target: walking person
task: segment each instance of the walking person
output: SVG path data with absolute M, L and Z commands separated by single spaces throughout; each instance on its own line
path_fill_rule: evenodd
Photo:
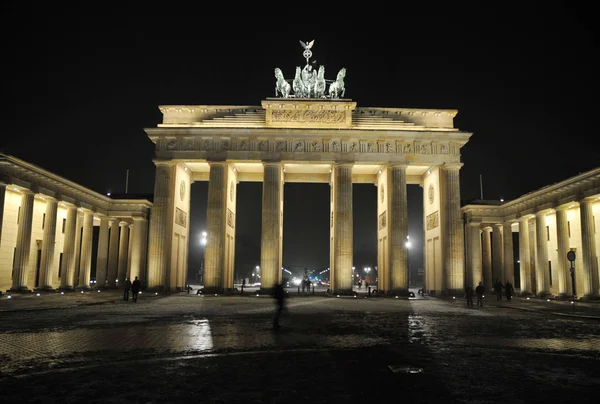
M 505 293 L 507 300 L 507 301 L 511 301 L 512 297 L 514 294 L 514 289 L 510 281 L 507 281 L 505 285 Z
M 124 291 L 123 300 L 126 301 L 130 300 L 129 299 L 129 293 L 131 289 L 131 282 L 128 278 L 125 280 Z
M 477 307 L 483 307 L 483 301 L 484 287 L 482 283 L 483 282 L 479 282 L 478 286 L 477 286 L 475 291 L 477 296 Z
M 502 294 L 503 286 L 500 280 L 498 279 L 497 279 L 494 286 L 496 295 L 497 297 L 497 301 L 502 301 Z
M 273 323 L 274 329 L 280 328 L 280 318 L 282 313 L 284 309 L 284 304 L 285 292 L 282 284 L 276 284 L 273 292 L 273 296 L 276 302 L 276 309 L 274 317 L 274 321 Z
M 136 276 L 132 284 L 131 285 L 132 298 L 133 302 L 137 303 L 138 294 L 140 290 L 141 285 L 140 281 L 137 276 Z
M 469 307 L 473 307 L 473 289 L 471 286 L 467 286 L 465 295 L 468 308 Z

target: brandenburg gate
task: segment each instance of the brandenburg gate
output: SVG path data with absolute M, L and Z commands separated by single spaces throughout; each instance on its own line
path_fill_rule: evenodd
M 344 67 L 339 71 L 336 80 L 325 80 L 323 65 L 315 72 L 309 62 L 313 40 L 309 45 L 302 42 L 307 63 L 303 70 L 297 66 L 295 79 L 286 81 L 280 68 L 275 69 L 276 83 L 274 97 L 263 99 L 260 106 L 220 105 L 165 105 L 159 107 L 163 117 L 161 124 L 144 130 L 156 146 L 154 160 L 156 167 L 154 202 L 150 219 L 147 288 L 185 289 L 189 239 L 190 185 L 196 181 L 208 181 L 207 228 L 204 285 L 205 293 L 220 293 L 233 289 L 236 205 L 245 202 L 236 198 L 236 186 L 241 181 L 262 182 L 261 273 L 262 288 L 265 292 L 282 281 L 283 197 L 285 182 L 330 183 L 330 277 L 332 293 L 352 294 L 353 239 L 352 184 L 371 183 L 377 186 L 377 216 L 378 270 L 378 292 L 408 295 L 407 235 L 408 231 L 407 184 L 420 184 L 423 188 L 426 290 L 434 294 L 460 294 L 464 288 L 464 244 L 460 197 L 459 172 L 461 165 L 460 150 L 472 135 L 453 127 L 457 110 L 358 107 L 357 102 L 344 97 Z

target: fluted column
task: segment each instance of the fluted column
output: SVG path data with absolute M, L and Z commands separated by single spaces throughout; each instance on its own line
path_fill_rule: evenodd
M 531 293 L 530 254 L 529 229 L 529 216 L 524 216 L 519 219 L 519 250 L 520 272 L 520 295 L 530 295 Z
M 154 195 L 154 201 L 151 209 L 149 242 L 148 253 L 148 273 L 147 288 L 169 288 L 167 275 L 170 257 L 172 237 L 171 230 L 173 225 L 172 220 L 172 214 L 169 214 L 169 208 L 173 202 L 174 185 L 175 177 L 174 166 L 168 162 L 156 162 L 156 169 Z
M 559 266 L 558 270 L 559 292 L 561 296 L 572 296 L 572 288 L 570 272 L 570 263 L 567 258 L 567 254 L 570 250 L 569 236 L 568 231 L 568 225 L 567 208 L 564 207 L 556 209 L 557 238 L 558 260 Z
M 408 295 L 408 257 L 406 244 L 408 232 L 408 215 L 406 181 L 406 166 L 392 166 L 389 171 L 390 177 L 389 202 L 388 200 L 389 214 L 390 260 L 389 259 L 390 275 L 390 292 L 394 294 Z
M 261 261 L 261 289 L 270 290 L 279 280 L 279 276 L 282 267 L 280 245 L 280 230 L 282 218 L 282 203 L 283 193 L 282 164 L 278 162 L 263 163 L 264 169 L 262 196 Z
M 492 240 L 492 250 L 493 254 L 492 261 L 492 278 L 494 282 L 498 279 L 504 284 L 506 281 L 503 269 L 503 226 L 500 222 L 493 225 Z
M 334 232 L 333 249 L 334 264 L 331 270 L 334 274 L 332 288 L 335 294 L 348 294 L 353 293 L 352 265 L 353 259 L 353 217 L 352 208 L 353 204 L 352 195 L 352 164 L 344 163 L 336 163 L 333 167 L 333 184 L 334 190 L 333 194 L 334 198 L 333 205 L 333 220 Z
M 547 238 L 548 238 L 546 222 L 546 212 L 536 212 L 536 234 L 537 254 L 536 271 L 537 293 L 538 296 L 543 297 L 550 294 L 550 276 L 548 266 L 548 249 Z
M 491 227 L 485 227 L 482 232 L 482 260 L 483 280 L 483 284 L 486 291 L 492 291 L 493 282 L 496 281 L 492 277 L 492 262 L 491 239 Z
M 467 250 L 468 257 L 467 266 L 467 280 L 466 285 L 475 288 L 481 280 L 483 282 L 482 261 L 481 234 L 480 227 L 480 223 L 474 223 L 472 222 L 467 224 L 467 243 L 468 241 Z
M 117 278 L 118 286 L 122 288 L 125 280 L 127 276 L 128 254 L 129 248 L 129 224 L 126 222 L 121 222 L 120 225 L 119 255 L 118 260 L 118 273 Z
M 11 291 L 19 292 L 28 290 L 27 284 L 28 280 L 29 260 L 31 248 L 32 219 L 33 215 L 34 195 L 30 190 L 22 190 L 21 205 L 19 215 L 19 222 L 17 236 L 17 240 L 14 259 L 13 274 L 13 279 Z
M 73 270 L 72 262 L 75 258 L 75 242 L 76 234 L 77 208 L 74 206 L 68 206 L 67 209 L 65 228 L 63 243 L 63 256 L 61 272 L 61 282 L 60 289 L 69 290 L 74 288 L 72 269 Z
M 458 294 L 462 295 L 464 287 L 464 233 L 460 208 L 460 194 L 459 171 L 462 164 L 449 164 L 442 167 L 442 173 L 444 173 L 444 178 L 445 190 L 444 195 L 445 199 L 445 214 L 446 218 L 445 223 L 446 228 L 445 237 L 444 250 L 445 264 L 446 294 Z
M 131 267 L 130 276 L 134 280 L 137 275 L 142 285 L 145 285 L 145 282 L 146 250 L 147 220 L 142 217 L 134 217 L 133 231 L 131 243 L 131 258 L 130 256 Z
M 106 287 L 107 275 L 108 254 L 109 242 L 109 218 L 106 216 L 101 216 L 100 219 L 97 256 L 96 273 L 96 288 L 102 288 Z
M 582 250 L 581 254 L 582 260 L 582 271 L 581 271 L 583 282 L 583 297 L 598 297 L 599 291 L 599 284 L 598 271 L 596 257 L 596 251 L 594 225 L 594 220 L 592 208 L 593 200 L 584 200 L 580 202 L 580 213 L 582 240 Z
M 53 290 L 54 288 L 53 283 L 54 267 L 56 229 L 57 211 L 58 203 L 56 199 L 46 196 L 46 208 L 41 257 L 40 268 L 39 289 L 44 290 Z
M 204 287 L 207 291 L 219 293 L 225 290 L 225 281 L 224 277 L 225 267 L 224 259 L 226 250 L 225 241 L 227 182 L 227 173 L 228 167 L 226 162 L 210 162 L 210 168 L 208 194 L 207 217 L 207 242 L 205 250 L 205 264 Z
M 92 251 L 93 229 L 93 222 L 94 212 L 85 209 L 83 216 L 83 226 L 81 248 L 79 278 L 78 289 L 89 289 L 90 287 L 91 268 L 92 260 Z
M 70 263 L 70 268 L 69 273 L 71 277 L 69 280 L 69 285 L 77 286 L 79 277 L 80 267 L 81 246 L 82 242 L 82 232 L 83 214 L 79 212 L 81 212 L 81 208 L 78 208 L 76 218 L 75 224 L 75 228 L 74 249 L 73 258 Z
M 109 251 L 107 271 L 107 275 L 106 288 L 116 288 L 117 284 L 118 270 L 119 242 L 119 220 L 115 219 L 110 219 Z
M 2 228 L 4 212 L 5 199 L 6 191 L 7 184 L 3 182 L 0 182 L 0 244 L 2 240 Z
M 510 282 L 514 286 L 514 251 L 513 240 L 512 223 L 506 221 L 503 225 L 503 253 L 504 257 L 503 264 L 503 268 L 504 278 L 502 279 L 503 283 Z

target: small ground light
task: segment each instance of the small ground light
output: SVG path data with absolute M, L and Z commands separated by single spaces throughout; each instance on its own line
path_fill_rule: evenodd
M 394 297 L 397 299 L 400 297 L 396 296 Z
M 64 295 L 64 291 L 61 291 L 61 295 Z
M 550 299 L 547 299 L 548 302 L 550 302 Z
M 572 304 L 574 304 L 574 301 L 569 302 Z M 9 295 L 9 297 L 10 297 L 10 296 Z
M 85 293 L 83 292 L 85 291 L 81 291 L 81 294 Z
M 13 296 L 9 295 L 8 294 L 7 299 L 11 299 L 12 297 Z
M 339 298 L 339 295 L 336 296 Z
M 530 300 L 529 296 L 528 298 L 527 296 L 527 300 Z
M 139 294 L 141 295 L 142 293 L 140 290 Z
M 217 296 L 217 294 L 214 295 Z
M 99 293 L 100 293 L 100 290 L 96 291 Z
M 37 294 L 35 295 L 39 297 L 40 295 L 40 293 L 35 293 Z
M 155 291 L 155 295 L 158 295 L 157 291 L 156 293 Z
M 454 299 L 455 299 L 455 296 L 451 297 Z
M 259 295 L 260 294 L 256 294 L 257 298 Z

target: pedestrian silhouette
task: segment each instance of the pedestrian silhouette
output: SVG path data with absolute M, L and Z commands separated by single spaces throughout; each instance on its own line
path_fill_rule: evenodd
M 131 289 L 131 281 L 128 279 L 125 280 L 124 291 L 123 300 L 126 301 L 130 300 L 129 299 L 129 293 Z
M 465 296 L 468 308 L 469 307 L 473 307 L 473 289 L 471 286 L 467 286 Z
M 137 276 L 136 276 L 132 284 L 131 283 L 132 300 L 137 303 L 138 294 L 140 290 L 141 285 L 140 281 Z
M 479 282 L 478 286 L 477 286 L 475 291 L 477 296 L 477 307 L 483 307 L 483 301 L 484 287 L 482 284 L 482 282 Z
M 505 294 L 508 302 L 509 301 L 511 300 L 513 295 L 514 295 L 514 289 L 510 281 L 507 281 L 505 285 Z
M 275 284 L 273 292 L 273 296 L 276 302 L 276 309 L 274 317 L 274 321 L 273 323 L 274 329 L 278 329 L 280 326 L 280 321 L 281 315 L 284 309 L 284 304 L 285 292 L 283 288 L 282 284 Z

